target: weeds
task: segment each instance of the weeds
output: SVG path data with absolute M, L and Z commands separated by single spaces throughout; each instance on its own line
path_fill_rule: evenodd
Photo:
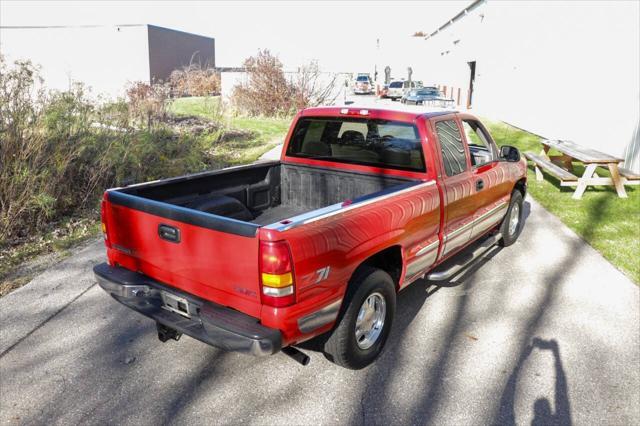
M 2 58 L 0 67 L 0 248 L 4 249 L 28 241 L 47 225 L 68 217 L 84 216 L 90 212 L 94 215 L 103 189 L 115 186 L 204 170 L 215 164 L 207 153 L 213 144 L 222 138 L 222 125 L 208 120 L 199 133 L 180 131 L 166 117 L 164 89 L 135 84 L 129 91 L 130 102 L 120 101 L 101 104 L 90 98 L 84 87 L 78 83 L 66 92 L 44 91 L 38 68 L 27 62 L 17 62 L 9 67 Z

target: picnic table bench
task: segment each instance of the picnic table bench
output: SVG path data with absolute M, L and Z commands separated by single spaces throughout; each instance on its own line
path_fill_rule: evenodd
M 600 185 L 613 185 L 619 197 L 623 198 L 627 197 L 624 185 L 640 184 L 640 175 L 632 171 L 618 167 L 623 159 L 582 146 L 570 141 L 556 140 L 542 140 L 543 150 L 538 154 L 526 151 L 524 156 L 533 162 L 537 180 L 544 180 L 542 170 L 559 179 L 561 186 L 577 186 L 572 198 L 580 200 L 587 186 Z M 574 175 L 573 161 L 582 163 L 586 166 L 584 172 L 580 178 Z M 596 170 L 599 166 L 609 170 L 611 177 L 599 177 Z M 552 149 L 559 151 L 560 155 L 548 156 L 548 152 Z

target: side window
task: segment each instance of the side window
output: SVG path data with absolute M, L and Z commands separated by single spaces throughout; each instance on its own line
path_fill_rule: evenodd
M 493 145 L 477 121 L 471 120 L 463 120 L 463 126 L 471 155 L 471 161 L 474 166 L 479 166 L 493 161 L 497 159 L 497 154 Z
M 458 125 L 454 120 L 448 120 L 444 121 L 440 121 L 436 123 L 436 131 L 440 144 L 445 171 L 448 176 L 453 176 L 463 172 L 467 169 L 467 165 L 463 141 Z

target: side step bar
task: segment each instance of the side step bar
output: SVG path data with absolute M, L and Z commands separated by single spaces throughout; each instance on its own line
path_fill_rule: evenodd
M 483 243 L 479 245 L 470 252 L 465 254 L 469 258 L 453 265 L 447 269 L 439 271 L 434 271 L 426 275 L 429 281 L 444 281 L 449 279 L 470 265 L 483 254 L 496 244 L 502 237 L 501 232 L 494 235 L 487 238 Z

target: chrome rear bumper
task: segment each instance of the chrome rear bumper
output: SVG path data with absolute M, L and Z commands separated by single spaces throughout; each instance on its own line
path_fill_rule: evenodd
M 257 356 L 269 355 L 278 352 L 282 346 L 282 337 L 279 330 L 266 327 L 259 323 L 258 319 L 235 310 L 200 299 L 192 295 L 180 292 L 161 283 L 145 275 L 134 272 L 121 267 L 113 267 L 103 263 L 94 267 L 94 274 L 100 286 L 117 301 L 165 326 L 221 349 L 240 352 Z M 188 316 L 179 314 L 163 307 L 162 292 L 174 295 L 188 303 Z

